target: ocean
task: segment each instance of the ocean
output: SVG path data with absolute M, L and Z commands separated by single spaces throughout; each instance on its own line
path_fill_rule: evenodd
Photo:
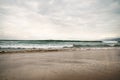
M 83 47 L 120 47 L 120 41 L 81 41 L 67 40 L 0 40 L 0 47 L 1 51 L 3 49 L 17 49 L 30 48 L 34 48 L 32 49 L 37 48 L 42 48 L 40 49 L 44 48 L 43 49 L 53 48 L 57 49 L 62 48 L 69 48 L 78 47 L 76 48 Z

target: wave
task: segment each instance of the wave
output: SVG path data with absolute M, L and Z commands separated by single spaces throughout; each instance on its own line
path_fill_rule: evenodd
M 9 48 L 7 49 L 13 48 L 11 49 L 15 48 L 13 49 L 18 49 L 27 48 L 25 49 L 30 48 L 41 48 L 45 49 L 52 48 L 62 48 L 73 47 L 73 45 L 2 45 L 4 46 L 0 46 L 0 50 L 1 49 L 5 48 L 3 49 L 7 48 L 5 49 Z
M 120 47 L 120 42 L 114 41 L 74 41 L 70 40 L 72 41 L 57 40 L 3 40 L 1 41 L 0 42 L 0 49 L 6 49 L 4 48 L 9 49 L 14 49 L 12 48 L 16 49 L 29 48 L 39 48 L 37 49 L 41 48 L 45 49 L 52 48 L 59 48 L 57 49 L 62 48 L 74 48 L 78 47 L 76 48 L 83 47 Z
M 76 48 L 81 47 L 120 47 L 120 45 L 110 44 L 108 45 L 73 45 L 73 47 L 78 47 Z
M 0 49 L 50 49 L 48 48 L 56 49 L 69 48 L 76 48 L 89 47 L 120 47 L 120 45 L 114 44 L 110 44 L 96 45 L 82 45 L 78 44 L 74 44 L 72 45 L 36 45 L 38 46 L 34 45 L 14 45 L 10 46 L 12 45 L 6 46 L 0 46 Z
M 119 41 L 101 41 L 104 43 L 115 44 L 119 43 L 117 42 Z

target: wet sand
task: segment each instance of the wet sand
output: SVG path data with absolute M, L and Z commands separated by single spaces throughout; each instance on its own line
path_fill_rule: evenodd
M 120 49 L 101 49 L 83 50 L 78 49 L 76 50 L 61 51 L 47 52 L 33 52 L 29 53 L 29 51 L 26 55 L 26 53 L 14 53 L 0 54 L 0 80 L 120 80 Z

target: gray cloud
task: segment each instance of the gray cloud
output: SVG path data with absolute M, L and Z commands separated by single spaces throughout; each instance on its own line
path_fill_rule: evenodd
M 35 39 L 51 39 L 49 38 L 56 39 L 91 39 L 89 40 L 100 39 L 110 37 L 120 37 L 120 31 L 119 33 L 120 26 L 120 22 L 119 24 L 120 18 L 120 1 L 118 0 L 0 0 L 0 22 L 1 20 L 0 27 L 1 39 L 4 38 L 6 38 L 7 35 L 9 40 L 10 36 L 11 37 L 15 39 L 31 39 L 31 37 Z M 31 34 L 28 36 L 22 36 L 21 33 L 25 34 L 26 33 Z M 12 30 L 10 31 L 6 31 L 10 29 Z M 40 35 L 35 35 L 38 34 Z M 89 36 L 92 35 L 94 36 Z

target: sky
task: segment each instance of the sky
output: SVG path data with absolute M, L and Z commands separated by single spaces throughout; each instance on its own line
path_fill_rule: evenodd
M 0 0 L 0 39 L 10 39 L 35 40 L 53 39 L 58 40 L 98 40 L 108 38 L 113 38 L 120 37 L 120 0 Z

